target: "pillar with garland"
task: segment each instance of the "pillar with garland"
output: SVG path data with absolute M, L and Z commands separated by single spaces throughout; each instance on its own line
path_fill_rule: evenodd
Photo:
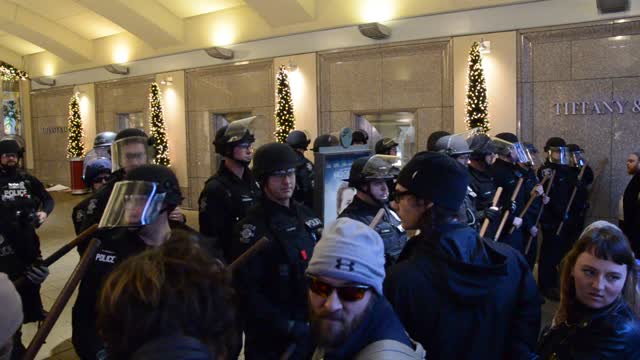
M 155 163 L 161 165 L 170 166 L 169 150 L 164 119 L 163 110 L 161 102 L 161 93 L 158 84 L 154 82 L 151 84 L 149 97 L 150 105 L 150 118 L 151 136 L 153 140 L 153 144 L 155 151 Z
M 468 79 L 466 101 L 466 116 L 465 118 L 467 129 L 479 128 L 481 132 L 486 133 L 490 131 L 490 124 L 488 116 L 488 106 L 485 79 L 482 64 L 482 57 L 480 51 L 480 46 L 478 42 L 474 42 L 471 48 L 468 65 Z
M 71 98 L 69 104 L 68 127 L 68 133 L 67 156 L 70 159 L 83 157 L 85 152 L 83 140 L 84 135 L 81 118 L 79 103 L 79 98 L 77 94 L 73 94 Z
M 281 64 L 277 76 L 277 105 L 275 113 L 276 127 L 275 136 L 277 141 L 284 144 L 288 135 L 295 127 L 295 122 L 290 87 L 286 67 Z

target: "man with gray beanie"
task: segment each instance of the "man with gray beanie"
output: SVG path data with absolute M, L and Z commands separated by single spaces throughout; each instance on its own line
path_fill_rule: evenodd
M 348 218 L 340 218 L 325 229 L 310 261 L 306 274 L 309 289 L 308 293 L 312 334 L 318 346 L 313 356 L 313 360 L 348 359 L 424 359 L 425 353 L 420 344 L 413 343 L 406 333 L 401 323 L 382 293 L 382 286 L 385 275 L 384 243 L 378 233 L 362 223 Z
M 467 171 L 462 165 L 446 155 L 432 152 L 424 152 L 416 155 L 400 172 L 396 186 L 395 203 L 406 230 L 421 230 L 420 234 L 410 239 L 414 244 L 409 259 L 392 266 L 384 284 L 384 292 L 411 337 L 422 344 L 431 359 L 481 359 L 489 357 L 493 359 L 529 359 L 533 354 L 540 325 L 540 300 L 534 280 L 524 258 L 510 246 L 481 238 L 476 231 L 458 220 L 457 213 L 464 199 L 469 181 Z

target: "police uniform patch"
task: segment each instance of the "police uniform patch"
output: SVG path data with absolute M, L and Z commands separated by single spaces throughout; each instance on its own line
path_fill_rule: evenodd
M 552 169 L 550 168 L 546 168 L 542 170 L 542 173 L 543 177 L 551 177 L 552 173 Z
M 253 238 L 254 238 L 255 234 L 256 227 L 254 225 L 250 224 L 243 224 L 242 229 L 240 233 L 240 242 L 246 244 L 250 243 Z
M 307 170 L 312 171 L 313 169 L 313 165 L 311 163 L 307 162 L 306 165 Z
M 76 214 L 76 223 L 79 223 L 83 221 L 85 216 L 85 214 L 83 210 L 78 210 Z
M 97 199 L 91 199 L 87 207 L 87 215 L 92 215 L 97 208 Z
M 203 197 L 200 199 L 199 206 L 199 211 L 202 212 L 206 211 L 207 206 L 207 202 L 205 197 Z

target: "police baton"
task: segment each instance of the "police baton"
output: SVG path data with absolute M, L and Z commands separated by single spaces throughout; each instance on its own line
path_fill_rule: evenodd
M 496 191 L 492 200 L 492 206 L 490 207 L 496 207 L 497 205 L 503 189 L 502 187 L 498 187 Z M 483 238 L 487 230 L 490 223 L 490 219 L 489 218 L 485 218 L 479 234 L 480 237 Z
M 503 229 L 510 214 L 510 209 L 507 209 L 504 214 L 502 218 L 501 222 L 497 231 L 494 238 L 494 242 L 498 240 L 501 234 Z M 516 200 L 519 193 L 524 180 L 524 178 L 520 177 L 510 199 L 511 202 L 514 202 Z
M 532 204 L 540 195 L 537 191 L 534 191 L 530 196 L 529 200 L 528 201 L 523 209 L 518 216 L 519 218 L 523 218 Z M 548 176 L 544 175 L 543 180 L 537 185 L 544 186 L 547 180 L 548 180 Z M 509 234 L 511 234 L 515 231 L 516 227 L 512 225 L 511 230 L 510 228 Z
M 295 351 L 297 347 L 296 343 L 290 343 L 284 353 L 281 355 L 280 360 L 287 360 L 292 356 Z
M 369 227 L 372 229 L 376 229 L 375 228 L 380 222 L 385 213 L 385 209 L 383 208 L 381 208 L 377 213 L 370 224 L 369 223 Z
M 585 163 L 579 173 L 576 185 L 574 187 L 571 196 L 567 205 L 565 209 L 564 215 L 562 220 L 558 227 L 557 231 L 556 232 L 556 236 L 559 236 L 563 228 L 566 219 L 568 218 L 571 207 L 575 199 L 576 194 L 580 183 L 584 175 L 584 173 L 587 167 L 587 163 Z
M 40 264 L 48 267 L 50 266 L 77 246 L 84 242 L 92 236 L 98 229 L 98 224 L 95 224 L 88 228 L 78 235 L 75 239 L 68 243 L 63 246 L 41 262 Z M 26 280 L 25 276 L 21 276 L 13 283 L 17 287 L 22 286 Z
M 232 262 L 227 268 L 232 275 L 237 268 L 245 263 L 258 252 L 265 248 L 270 242 L 270 241 L 265 235 L 255 243 L 241 255 Z
M 548 196 L 552 187 L 556 172 L 553 169 L 550 177 L 549 181 L 545 190 L 545 194 Z M 530 249 L 532 242 L 533 239 L 533 235 L 529 234 L 527 244 L 525 248 L 525 253 L 523 254 L 527 255 Z M 545 205 L 544 203 L 543 203 L 539 212 L 535 223 L 537 228 L 540 221 Z
M 38 329 L 27 350 L 23 360 L 33 360 L 44 343 L 46 339 L 77 286 L 87 269 L 90 262 L 93 258 L 101 241 L 93 237 L 87 249 L 86 249 L 74 271 L 62 290 L 49 312 L 42 326 Z

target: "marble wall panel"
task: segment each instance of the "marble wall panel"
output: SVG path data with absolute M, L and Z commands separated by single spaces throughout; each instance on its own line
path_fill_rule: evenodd
M 552 43 L 537 44 L 532 50 L 533 68 L 533 81 L 548 81 L 567 80 L 571 79 L 571 42 L 556 42 Z
M 518 57 L 519 61 L 518 65 L 517 80 L 519 82 L 529 82 L 533 81 L 533 46 L 530 40 L 525 36 L 519 33 L 519 40 Z
M 341 112 L 323 112 L 321 115 L 322 124 L 325 124 L 325 128 L 322 128 L 322 133 L 327 133 L 336 132 L 345 127 L 353 128 L 354 126 L 355 118 L 354 114 L 348 111 Z
M 613 25 L 613 31 L 612 36 L 629 35 L 636 35 L 640 34 L 640 21 L 629 21 L 631 22 L 615 23 Z
M 518 93 L 517 102 L 519 131 L 521 139 L 529 142 L 533 141 L 533 122 L 528 120 L 533 119 L 533 105 L 534 101 L 533 92 L 533 83 L 518 83 Z
M 630 35 L 587 40 L 576 41 L 572 42 L 572 65 L 571 70 L 573 79 L 605 78 L 616 77 L 621 77 L 640 76 L 640 35 Z
M 209 112 L 187 112 L 187 124 L 189 173 L 190 179 L 198 177 L 206 178 L 210 176 L 215 170 L 212 165 L 212 158 L 210 155 L 214 149 L 212 145 L 214 137 L 211 133 L 212 128 Z
M 189 111 L 200 111 L 214 109 L 243 109 L 268 106 L 274 104 L 274 76 L 271 62 L 262 62 L 262 63 L 237 66 L 233 65 L 199 70 L 187 73 L 187 91 L 189 99 L 187 106 Z
M 96 128 L 97 132 L 106 131 L 119 131 L 118 125 L 116 119 L 117 113 L 131 113 L 142 112 L 145 120 L 145 131 L 150 131 L 148 122 L 149 114 L 149 102 L 148 98 L 149 94 L 149 88 L 154 79 L 153 77 L 144 77 L 140 78 L 128 79 L 114 82 L 96 83 Z
M 452 107 L 445 107 L 443 108 L 442 109 L 443 113 L 442 122 L 442 130 L 452 133 L 454 132 L 454 108 Z
M 533 137 L 534 143 L 539 149 L 543 148 L 548 137 L 557 136 L 563 137 L 569 143 L 577 143 L 584 147 L 590 161 L 594 166 L 604 159 L 611 157 L 612 135 L 612 114 L 601 115 L 591 114 L 587 109 L 587 115 L 556 115 L 555 103 L 573 101 L 584 101 L 589 102 L 611 100 L 612 86 L 611 80 L 585 80 L 581 81 L 543 82 L 534 84 L 533 93 L 534 102 L 533 119 Z M 595 195 L 592 213 L 595 216 L 609 217 L 610 211 L 610 183 L 611 173 L 609 167 L 603 174 L 601 185 Z
M 603 24 L 601 25 L 585 26 L 560 29 L 554 29 L 543 31 L 526 32 L 525 35 L 529 41 L 537 45 L 543 43 L 568 41 L 598 38 L 612 36 L 613 30 L 612 24 Z
M 329 87 L 328 108 L 323 107 L 323 110 L 341 111 L 346 110 L 359 110 L 380 109 L 382 105 L 382 59 L 380 54 L 366 54 L 362 56 L 345 58 L 343 61 L 337 61 L 329 64 L 330 79 Z
M 611 190 L 612 201 L 611 206 L 611 213 L 617 216 L 617 202 L 622 195 L 630 178 L 626 171 L 626 160 L 629 153 L 640 150 L 640 146 L 638 142 L 640 138 L 640 112 L 633 113 L 634 100 L 640 99 L 640 78 L 613 79 L 613 95 L 614 99 L 621 101 L 625 100 L 630 102 L 627 109 L 624 114 L 613 114 L 613 137 L 610 162 L 611 170 L 611 179 L 612 183 Z
M 190 178 L 190 186 L 186 192 L 187 196 L 183 204 L 183 207 L 198 211 L 198 201 L 200 193 L 204 189 L 204 185 L 208 177 L 202 178 L 197 177 L 195 178 Z M 196 224 L 191 224 L 190 226 L 194 226 Z
M 429 136 L 432 132 L 443 129 L 442 125 L 443 123 L 443 108 L 421 108 L 416 111 L 416 151 L 421 151 L 426 149 L 426 143 Z
M 396 54 L 390 49 L 383 54 L 382 61 L 382 109 L 403 109 L 442 106 L 442 51 L 437 49 L 426 51 L 416 51 L 412 53 Z

